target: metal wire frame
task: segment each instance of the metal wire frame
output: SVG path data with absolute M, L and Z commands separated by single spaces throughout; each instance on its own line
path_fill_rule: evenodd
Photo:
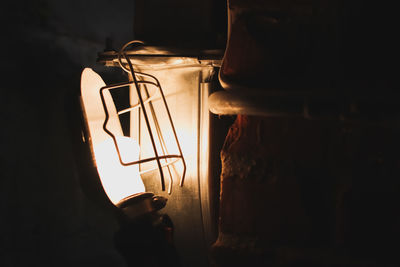
M 172 175 L 168 165 L 174 164 L 180 159 L 182 160 L 183 168 L 182 176 L 178 185 L 183 186 L 186 173 L 186 164 L 173 122 L 171 114 L 168 106 L 160 83 L 156 77 L 145 73 L 135 71 L 131 62 L 124 51 L 129 45 L 137 43 L 142 45 L 143 43 L 139 41 L 131 41 L 123 46 L 118 55 L 118 58 L 121 68 L 125 71 L 131 74 L 132 81 L 105 86 L 100 89 L 100 95 L 105 114 L 105 120 L 103 124 L 103 129 L 107 134 L 111 136 L 117 151 L 119 161 L 124 166 L 128 166 L 152 161 L 156 161 L 159 170 L 162 190 L 165 191 L 165 183 L 164 174 L 162 168 L 167 166 L 170 176 L 170 180 L 168 192 L 170 195 L 172 188 Z M 116 113 L 119 115 L 135 110 L 137 108 L 141 108 L 152 145 L 155 156 L 149 158 L 128 162 L 124 162 L 121 155 L 115 135 L 106 128 L 110 117 L 106 104 L 104 96 L 104 91 L 128 86 L 130 85 L 134 85 L 139 99 L 139 104 L 123 110 Z M 169 119 L 173 134 L 175 139 L 179 154 L 165 154 L 167 153 L 165 145 L 155 112 L 151 102 L 154 96 L 150 97 L 146 87 L 145 88 L 147 98 L 143 101 L 142 93 L 140 85 L 152 85 L 159 89 L 160 94 Z M 147 103 L 149 103 L 150 108 L 156 128 L 157 134 L 163 151 L 163 155 L 159 155 L 145 105 Z M 129 68 L 124 67 L 121 60 L 121 56 L 123 56 L 127 62 Z M 143 173 L 157 169 L 157 167 L 140 172 Z M 138 78 L 149 78 L 154 81 L 142 80 Z M 165 164 L 161 164 L 160 160 L 165 160 Z M 175 158 L 175 160 L 168 162 L 170 158 Z

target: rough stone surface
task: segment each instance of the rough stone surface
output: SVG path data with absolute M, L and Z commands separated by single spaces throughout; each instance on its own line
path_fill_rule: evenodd
M 399 200 L 400 184 L 397 179 L 400 172 L 398 150 L 400 146 L 398 139 L 399 129 L 392 125 L 365 123 L 345 123 L 337 121 L 315 121 L 291 118 L 270 118 L 239 115 L 228 133 L 221 155 L 222 164 L 220 206 L 219 237 L 212 249 L 212 254 L 220 266 L 227 266 L 235 262 L 254 260 L 254 266 L 263 266 L 268 263 L 278 265 L 307 263 L 343 266 L 358 266 L 368 262 L 372 264 L 387 264 L 396 262 L 396 240 L 400 235 L 397 225 L 399 220 L 396 204 Z M 231 261 L 222 259 L 222 254 L 225 259 L 233 256 Z

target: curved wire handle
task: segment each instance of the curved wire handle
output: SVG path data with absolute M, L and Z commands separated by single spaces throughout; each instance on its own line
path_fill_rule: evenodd
M 186 164 L 172 119 L 161 85 L 156 77 L 145 73 L 135 71 L 133 67 L 132 63 L 126 54 L 125 51 L 127 47 L 133 44 L 137 44 L 144 45 L 143 41 L 134 40 L 125 44 L 118 53 L 118 61 L 121 68 L 132 76 L 133 81 L 101 87 L 100 91 L 101 99 L 106 117 L 103 126 L 103 130 L 112 137 L 118 156 L 120 163 L 124 166 L 128 166 L 156 160 L 160 175 L 162 191 L 165 191 L 165 183 L 164 174 L 162 168 L 167 166 L 170 174 L 170 181 L 168 191 L 169 195 L 172 190 L 172 175 L 169 169 L 169 165 L 174 164 L 177 160 L 182 159 L 183 169 L 182 177 L 181 177 L 179 185 L 183 186 L 186 170 Z M 121 156 L 117 141 L 115 136 L 111 131 L 106 128 L 110 117 L 107 108 L 104 96 L 104 90 L 110 90 L 131 85 L 131 83 L 135 85 L 140 104 L 135 106 L 142 109 L 150 139 L 153 147 L 155 157 L 153 157 L 131 162 L 124 162 Z M 154 121 L 157 121 L 153 107 L 151 104 L 151 98 L 147 94 L 147 99 L 143 100 L 142 94 L 140 89 L 140 85 L 152 85 L 158 88 L 164 104 L 179 152 L 179 155 L 170 155 L 166 154 L 162 145 L 164 155 L 159 155 L 152 130 L 150 124 L 149 118 L 145 107 L 145 103 L 149 102 Z M 163 141 L 159 127 L 156 125 L 159 139 Z M 132 110 L 136 107 L 131 107 L 122 112 L 118 112 L 119 115 Z M 129 69 L 125 67 L 122 62 L 122 57 L 127 61 Z M 141 80 L 137 78 L 142 78 L 146 77 L 151 79 L 154 81 Z M 169 162 L 166 161 L 170 158 L 176 158 L 176 160 Z M 160 159 L 164 159 L 167 163 L 161 164 Z
M 122 62 L 122 56 L 129 62 L 128 58 L 127 57 L 125 52 L 126 48 L 130 46 L 131 45 L 136 44 L 140 45 L 144 45 L 146 44 L 142 41 L 138 40 L 133 40 L 123 45 L 121 49 L 118 52 L 118 62 L 121 68 L 122 69 L 126 72 L 132 74 L 136 72 L 129 66 L 129 69 L 124 66 Z

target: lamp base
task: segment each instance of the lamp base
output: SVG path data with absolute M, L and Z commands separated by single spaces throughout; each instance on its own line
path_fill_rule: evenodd
M 161 209 L 166 205 L 167 199 L 160 196 L 156 196 L 152 193 L 146 192 L 135 194 L 121 200 L 116 206 L 126 215 L 130 218 L 135 218 L 145 214 L 148 214 L 157 211 Z
M 159 214 L 157 211 L 163 208 L 166 204 L 167 199 L 160 196 L 156 196 L 152 193 L 145 192 L 136 194 L 128 197 L 122 200 L 116 205 L 125 216 L 120 220 L 120 228 L 114 235 L 115 246 L 124 258 L 128 267 L 141 266 L 163 267 L 168 266 L 181 267 L 180 260 L 173 242 L 173 235 L 174 227 L 171 219 L 165 214 Z

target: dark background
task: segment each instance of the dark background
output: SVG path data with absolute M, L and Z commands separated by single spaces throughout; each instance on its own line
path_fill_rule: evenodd
M 112 37 L 117 48 L 133 38 L 133 21 L 134 3 L 130 0 L 109 1 L 105 0 L 94 0 L 86 1 L 72 0 L 58 1 L 34 0 L 32 1 L 7 1 L 1 5 L 1 29 L 2 41 L 0 99 L 1 129 L 0 134 L 1 145 L 0 162 L 0 266 L 125 266 L 124 261 L 114 247 L 112 239 L 117 226 L 114 217 L 106 210 L 82 193 L 77 168 L 75 164 L 70 136 L 67 111 L 73 97 L 80 89 L 80 73 L 84 67 L 93 67 L 96 63 L 97 53 L 104 49 L 106 37 Z

